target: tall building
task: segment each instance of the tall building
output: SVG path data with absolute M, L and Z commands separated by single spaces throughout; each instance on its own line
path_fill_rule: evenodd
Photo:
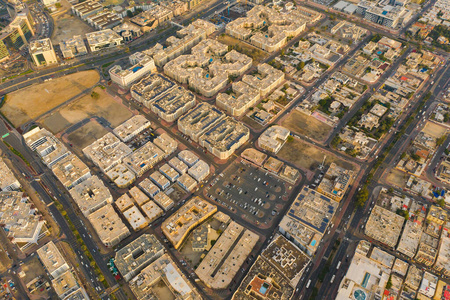
M 25 45 L 28 45 L 28 40 L 34 35 L 34 31 L 32 25 L 33 23 L 31 17 L 28 17 L 28 14 L 24 13 L 19 13 L 16 17 L 10 24 L 1 31 L 0 36 L 0 61 L 7 59 L 11 54 L 20 49 Z
M 38 66 L 44 66 L 53 64 L 57 63 L 57 58 L 52 44 L 49 38 L 37 40 L 30 42 L 29 46 L 30 54 L 34 62 Z

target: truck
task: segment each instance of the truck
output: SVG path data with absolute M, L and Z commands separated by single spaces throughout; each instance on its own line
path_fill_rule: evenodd
M 306 285 L 306 289 L 308 289 L 311 283 L 311 280 L 309 280 Z

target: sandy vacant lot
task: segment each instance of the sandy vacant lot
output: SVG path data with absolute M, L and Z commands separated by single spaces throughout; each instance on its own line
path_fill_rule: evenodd
M 72 74 L 51 80 L 40 84 L 36 84 L 9 94 L 8 93 L 6 102 L 1 109 L 2 113 L 17 127 L 31 120 L 35 119 L 68 100 L 95 85 L 100 79 L 98 72 L 92 70 Z
M 51 39 L 53 45 L 59 44 L 62 40 L 66 39 L 71 38 L 75 35 L 80 35 L 84 36 L 85 33 L 91 32 L 95 30 L 86 23 L 71 14 L 70 9 L 68 12 L 62 15 L 55 17 L 55 29 Z
M 440 138 L 442 136 L 447 132 L 447 128 L 444 127 L 434 123 L 428 121 L 424 127 L 422 131 L 436 138 Z
M 278 153 L 279 157 L 291 162 L 300 167 L 306 169 L 313 170 L 319 166 L 322 162 L 326 154 L 326 158 L 325 165 L 328 165 L 334 162 L 338 165 L 344 168 L 354 170 L 354 166 L 350 163 L 340 159 L 332 154 L 323 152 L 322 150 L 308 143 L 302 141 L 298 139 L 294 139 L 294 141 L 286 143 L 283 147 Z
M 408 181 L 409 175 L 404 172 L 401 171 L 393 168 L 389 173 L 386 178 L 386 182 L 387 182 L 392 185 L 396 186 L 403 189 L 404 188 L 406 187 L 406 182 Z
M 303 135 L 307 135 L 308 137 L 317 141 L 322 141 L 326 139 L 329 135 L 332 129 L 332 127 L 320 121 L 313 117 L 307 115 L 296 110 L 293 110 L 291 114 L 287 118 L 283 120 L 281 125 L 287 128 L 292 131 Z
M 89 94 L 84 96 L 70 103 L 51 115 L 45 118 L 42 122 L 51 132 L 56 133 L 60 132 L 69 127 L 83 120 L 94 117 L 99 117 L 107 120 L 113 128 L 119 125 L 128 119 L 133 115 L 127 108 L 116 100 L 104 90 L 97 86 L 93 91 L 97 92 L 101 96 L 97 99 L 95 99 Z
M 77 147 L 80 151 L 84 148 L 103 136 L 108 132 L 105 128 L 95 121 L 91 121 L 76 130 L 69 135 L 68 138 L 73 147 Z

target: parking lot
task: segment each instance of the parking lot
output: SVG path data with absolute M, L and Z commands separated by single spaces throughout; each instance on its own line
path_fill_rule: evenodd
M 241 215 L 246 220 L 251 223 L 259 224 L 263 223 L 270 226 L 274 218 L 284 206 L 287 199 L 286 194 L 286 189 L 284 181 L 270 174 L 265 170 L 239 162 L 235 162 L 212 181 L 206 195 L 211 199 L 234 213 Z

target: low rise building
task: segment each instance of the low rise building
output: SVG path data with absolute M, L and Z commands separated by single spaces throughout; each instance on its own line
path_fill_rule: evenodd
M 265 130 L 264 133 L 259 136 L 258 141 L 258 146 L 263 149 L 276 153 L 280 150 L 286 141 L 290 134 L 290 131 L 282 126 L 274 125 Z
M 186 173 L 182 175 L 177 179 L 177 182 L 182 188 L 188 192 L 193 192 L 198 183 L 196 180 Z
M 158 171 L 156 171 L 151 174 L 150 174 L 149 178 L 161 189 L 164 190 L 169 187 L 170 183 L 170 181 L 162 174 Z
M 100 208 L 105 206 L 113 202 L 113 198 L 109 190 L 97 176 L 92 176 L 72 188 L 69 192 L 75 202 L 83 214 L 87 217 L 92 213 Z
M 426 218 L 429 222 L 435 223 L 439 225 L 444 225 L 448 218 L 448 215 L 446 211 L 442 208 L 438 206 L 434 205 L 431 206 Z
M 153 199 L 164 211 L 167 211 L 174 206 L 174 201 L 168 196 L 163 192 L 159 192 L 161 193 L 156 194 Z
M 250 130 L 244 124 L 229 117 L 220 120 L 207 130 L 199 139 L 199 144 L 220 159 L 227 159 L 241 146 L 248 141 L 250 134 Z
M 204 161 L 203 160 L 199 160 L 188 170 L 188 174 L 198 182 L 200 182 L 206 178 L 209 174 L 210 172 L 210 168 L 208 164 Z
M 166 39 L 167 48 L 158 43 L 152 48 L 146 51 L 153 56 L 155 63 L 158 67 L 162 67 L 169 61 L 186 52 L 201 41 L 205 39 L 216 30 L 216 26 L 214 24 L 202 19 L 197 19 L 189 25 L 181 29 L 177 33 L 177 37 L 173 36 Z
M 345 194 L 349 186 L 353 180 L 353 176 L 354 172 L 343 168 L 332 162 L 325 175 L 321 182 L 317 188 L 317 191 L 336 201 L 341 201 Z
M 164 254 L 145 268 L 134 278 L 129 283 L 130 287 L 133 293 L 138 300 L 144 300 L 150 298 L 157 298 L 159 294 L 153 291 L 153 287 L 159 282 L 163 281 L 166 285 L 171 293 L 170 298 L 179 299 L 201 300 L 203 298 L 189 280 L 177 266 L 177 264 L 172 260 L 168 254 Z
M 253 148 L 247 148 L 241 153 L 241 157 L 257 165 L 258 166 L 262 166 L 267 157 L 267 155 Z
M 109 204 L 99 209 L 88 216 L 88 218 L 99 237 L 102 243 L 107 247 L 112 247 L 116 245 L 121 241 L 130 235 L 130 232 L 126 226 L 110 204 Z
M 390 278 L 391 269 L 379 262 L 368 257 L 366 252 L 362 248 L 359 252 L 358 248 L 345 275 L 340 284 L 336 298 L 338 300 L 350 299 L 356 296 L 360 298 L 368 299 L 370 294 L 375 299 L 382 299 L 385 289 L 385 287 Z M 358 246 L 368 247 L 370 248 L 370 244 L 366 241 L 362 240 Z
M 164 157 L 167 157 L 177 150 L 178 144 L 178 142 L 167 134 L 168 133 L 164 132 L 155 139 L 153 141 L 154 144 L 164 152 Z
M 2 158 L 0 158 L 0 187 L 1 191 L 10 191 L 17 190 L 22 187 L 21 186 L 21 185 L 11 170 L 6 164 Z
M 429 299 L 435 295 L 437 285 L 439 278 L 433 274 L 429 273 L 425 271 L 419 288 L 418 293 L 424 295 Z
M 121 163 L 123 158 L 131 154 L 132 150 L 127 145 L 121 142 L 113 133 L 109 132 L 102 137 L 83 149 L 83 154 L 88 158 L 104 172 L 107 172 L 118 164 Z
M 187 135 L 196 142 L 198 142 L 201 135 L 209 129 L 215 124 L 221 120 L 225 118 L 225 114 L 213 106 L 205 102 L 199 104 L 178 120 L 178 128 L 183 134 Z
M 195 197 L 188 201 L 173 214 L 162 223 L 161 227 L 163 232 L 170 242 L 174 245 L 175 249 L 179 249 L 184 240 L 193 229 L 211 216 L 217 211 L 217 207 L 198 197 Z
M 90 33 L 86 33 L 87 42 L 91 52 L 94 52 L 109 48 L 115 47 L 123 44 L 123 38 L 111 29 L 104 29 L 104 30 L 92 32 Z
M 88 52 L 85 44 L 83 39 L 81 35 L 77 35 L 67 39 L 62 40 L 59 44 L 60 48 L 62 54 L 65 59 L 70 59 L 79 56 L 86 55 Z
M 282 84 L 284 80 L 285 76 L 284 72 L 281 71 L 265 63 L 258 65 L 257 69 L 257 73 L 252 75 L 246 74 L 242 77 L 242 81 L 254 89 L 258 90 L 261 98 L 265 97 L 278 86 Z
M 99 12 L 103 10 L 103 6 L 97 1 L 91 0 L 90 0 L 76 4 L 71 7 L 73 13 L 79 17 L 84 20 L 88 17 Z
M 129 191 L 129 193 L 138 206 L 141 206 L 150 200 L 145 194 L 145 193 L 141 191 L 138 187 L 134 186 Z
M 226 33 L 238 39 L 245 40 L 257 47 L 265 51 L 272 52 L 279 50 L 287 43 L 288 38 L 296 36 L 305 30 L 307 22 L 312 23 L 321 16 L 314 11 L 305 9 L 281 10 L 281 8 L 257 5 L 248 11 L 245 17 L 238 18 L 226 25 Z
M 423 273 L 422 269 L 413 264 L 412 263 L 409 267 L 407 276 L 406 276 L 404 285 L 409 288 L 415 291 L 417 291 L 419 288 L 423 277 Z
M 439 239 L 428 234 L 424 232 L 421 237 L 420 243 L 415 257 L 414 258 L 416 262 L 421 263 L 429 267 L 431 267 L 435 262 L 437 256 L 439 243 Z
M 117 84 L 122 88 L 126 88 L 141 78 L 148 73 L 156 71 L 156 67 L 152 58 L 140 52 L 136 52 L 129 57 L 129 61 L 131 66 L 129 68 L 123 69 L 120 65 L 116 65 L 109 69 L 109 74 L 112 81 Z
M 162 150 L 153 143 L 149 141 L 138 149 L 123 159 L 124 164 L 131 170 L 135 173 L 137 177 L 139 177 L 152 168 L 159 162 L 164 158 L 165 154 Z
M 199 157 L 196 154 L 189 150 L 183 150 L 178 153 L 178 158 L 188 166 L 189 168 L 199 161 Z
M 116 207 L 118 208 L 120 212 L 124 212 L 125 211 L 133 206 L 133 201 L 131 197 L 127 194 L 124 194 L 120 196 L 115 202 Z
M 142 270 L 164 254 L 164 247 L 153 234 L 143 234 L 129 243 L 129 244 L 117 251 L 115 257 L 115 265 L 121 274 L 125 281 L 129 281 Z
M 167 164 L 165 164 L 160 167 L 159 171 L 168 178 L 171 182 L 175 182 L 176 180 L 180 175 L 176 170 Z
M 151 103 L 152 103 L 165 95 L 170 91 L 176 87 L 175 83 L 161 74 L 153 73 L 146 76 L 138 82 L 133 85 L 130 89 L 131 95 L 133 99 L 142 103 L 145 107 L 150 108 Z
M 50 168 L 56 163 L 66 157 L 70 155 L 70 153 L 67 149 L 54 135 L 50 133 L 47 129 L 43 128 L 36 127 L 23 135 L 26 143 L 31 150 L 36 152 L 41 158 L 43 162 L 46 166 Z
M 111 29 L 116 26 L 120 24 L 122 21 L 122 17 L 114 12 L 114 11 L 103 10 L 103 11 L 97 13 L 86 18 L 87 23 L 91 26 L 98 30 Z
M 445 226 L 442 233 L 439 243 L 439 250 L 433 269 L 442 274 L 445 276 L 450 276 L 450 239 L 449 235 L 448 228 L 449 227 Z
M 258 235 L 240 225 L 233 221 L 232 221 L 221 235 L 205 257 L 201 262 L 196 270 L 197 276 L 209 287 L 215 289 L 226 289 L 234 277 L 253 249 L 259 239 Z
M 151 200 L 140 206 L 141 210 L 144 212 L 147 217 L 149 223 L 151 223 L 157 219 L 164 214 L 164 212 L 156 203 Z
M 261 98 L 260 91 L 257 89 L 255 89 L 250 86 L 242 81 L 232 83 L 232 89 L 233 93 L 219 93 L 216 98 L 216 105 L 220 108 L 224 110 L 232 116 L 236 116 L 238 117 L 244 114 L 249 108 L 254 106 Z
M 182 55 L 168 62 L 164 67 L 164 71 L 166 75 L 176 80 L 182 84 L 187 84 L 192 89 L 206 97 L 212 97 L 227 85 L 229 76 L 240 76 L 252 66 L 252 59 L 244 54 L 239 53 L 235 50 L 228 51 L 228 46 L 212 39 L 205 39 L 191 49 L 191 54 L 187 55 Z
M 21 192 L 11 191 L 13 192 L 0 192 L 0 226 L 4 231 L 9 240 L 13 243 L 27 246 L 33 244 L 37 244 L 39 239 L 47 234 L 48 232 L 45 226 L 45 221 L 33 204 L 28 201 L 29 199 Z
M 174 88 L 159 98 L 152 101 L 150 106 L 152 111 L 164 120 L 168 122 L 172 122 L 176 121 L 179 117 L 195 106 L 196 102 L 195 95 L 182 87 L 180 86 Z
M 370 237 L 392 248 L 396 246 L 402 229 L 405 218 L 380 206 L 375 205 L 370 215 L 365 227 L 365 234 Z M 386 228 L 390 228 L 390 230 L 385 230 Z
M 279 225 L 279 231 L 306 253 L 311 256 L 314 254 L 334 215 L 338 207 L 338 203 L 323 195 L 306 187 L 304 187 L 294 201 L 287 213 L 283 218 Z
M 54 64 L 58 62 L 51 40 L 48 38 L 39 40 L 35 40 L 29 43 L 29 52 L 36 66 L 46 66 Z
M 136 179 L 136 177 L 134 173 L 130 170 L 122 163 L 120 163 L 107 171 L 106 174 L 108 178 L 115 183 L 117 187 L 121 188 L 125 188 L 132 184 Z
M 54 243 L 50 241 L 36 251 L 38 255 L 40 260 L 52 278 L 57 278 L 63 274 L 70 269 L 70 268 L 66 261 L 59 250 Z
M 261 254 L 261 257 L 268 261 L 273 266 L 287 279 L 288 279 L 292 287 L 296 287 L 306 268 L 311 261 L 309 257 L 292 243 L 283 236 L 279 234 L 267 247 Z
M 232 300 L 249 299 L 264 299 L 268 300 L 287 299 L 292 299 L 295 291 L 296 285 L 305 267 L 309 260 L 303 253 L 288 241 L 282 237 L 278 237 L 270 244 L 256 260 L 242 281 L 239 287 L 234 294 Z
M 64 185 L 66 189 L 70 190 L 70 189 L 88 179 L 91 175 L 90 169 L 76 156 L 72 154 L 59 161 L 53 165 L 52 170 L 53 173 L 60 182 Z
M 421 222 L 408 220 L 405 225 L 401 238 L 397 247 L 397 251 L 411 258 L 415 256 L 421 237 L 423 231 Z
M 188 166 L 182 161 L 177 157 L 173 157 L 173 158 L 169 160 L 168 164 L 175 169 L 178 173 L 183 174 L 187 172 L 188 170 Z
M 152 198 L 154 198 L 160 191 L 160 190 L 150 179 L 146 178 L 144 180 L 139 183 L 139 187 L 148 195 Z
M 136 115 L 131 118 L 115 128 L 113 131 L 115 135 L 119 137 L 123 142 L 129 142 L 142 132 L 147 129 L 151 127 L 151 122 L 146 119 L 143 115 Z
M 129 42 L 135 39 L 140 37 L 143 33 L 140 27 L 131 23 L 126 21 L 114 27 L 113 30 L 121 36 L 125 42 Z
M 72 298 L 72 296 L 76 295 L 81 292 L 81 295 L 83 295 L 84 299 L 89 299 L 83 287 L 79 283 L 72 271 L 67 271 L 57 278 L 52 280 L 52 285 L 56 293 L 60 299 L 68 300 L 71 299 L 78 299 L 76 298 Z
M 128 222 L 131 226 L 134 231 L 138 231 L 142 229 L 143 229 L 149 225 L 149 223 L 145 217 L 135 205 L 132 205 L 131 207 L 122 213 L 124 217 Z

